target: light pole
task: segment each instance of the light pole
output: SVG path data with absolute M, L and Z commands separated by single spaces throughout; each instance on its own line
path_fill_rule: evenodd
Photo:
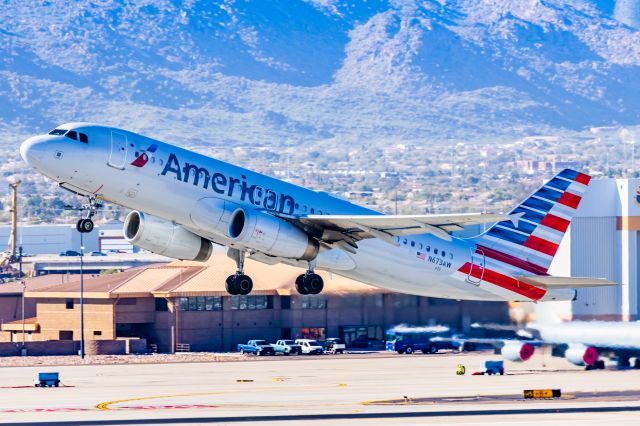
M 18 259 L 19 263 L 19 273 L 18 277 L 21 279 L 22 289 L 22 299 L 21 303 L 22 313 L 22 342 L 21 353 L 24 354 L 25 348 L 25 302 L 26 282 L 22 276 L 22 258 L 23 250 L 21 246 L 19 248 L 19 255 Z
M 79 354 L 82 360 L 85 356 L 84 318 L 84 267 L 83 262 L 84 252 L 83 231 L 79 226 L 82 221 L 81 220 L 76 228 L 80 235 L 80 343 Z M 71 210 L 80 211 L 81 217 L 85 210 L 90 210 L 90 207 L 83 206 L 79 207 L 73 207 L 69 205 L 65 205 L 64 210 Z
M 83 360 L 85 356 L 84 325 L 84 296 L 83 263 L 84 251 L 83 238 L 83 234 L 84 233 L 80 232 L 80 356 Z

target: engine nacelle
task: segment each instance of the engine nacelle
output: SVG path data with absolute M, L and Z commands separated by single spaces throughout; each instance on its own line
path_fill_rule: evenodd
M 570 344 L 566 351 L 564 355 L 566 359 L 570 362 L 575 365 L 582 366 L 589 366 L 593 365 L 597 362 L 599 354 L 596 348 L 579 344 Z
M 237 204 L 214 197 L 207 197 L 199 200 L 194 207 L 190 215 L 192 221 L 197 228 L 212 234 L 211 239 L 216 236 L 226 238 L 229 227 L 229 223 L 232 213 L 239 207 Z
M 178 259 L 187 260 L 204 261 L 210 258 L 212 251 L 212 243 L 208 240 L 201 237 L 189 231 L 182 226 L 166 220 L 136 211 L 133 211 L 127 215 L 124 225 L 124 236 L 128 242 L 151 252 Z
M 536 349 L 531 344 L 523 342 L 511 341 L 506 341 L 501 351 L 503 357 L 508 360 L 515 362 L 521 362 L 529 360 L 534 353 Z
M 272 256 L 302 260 L 312 260 L 317 256 L 319 249 L 319 243 L 299 228 L 283 219 L 258 211 L 247 211 L 239 207 L 233 212 L 229 224 L 228 235 L 232 241 Z

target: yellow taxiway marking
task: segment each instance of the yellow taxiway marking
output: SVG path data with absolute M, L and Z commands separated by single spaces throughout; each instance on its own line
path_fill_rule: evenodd
M 127 402 L 147 400 L 169 398 L 191 396 L 216 395 L 222 394 L 225 392 L 202 392 L 200 393 L 194 393 L 174 394 L 133 398 L 118 400 L 108 401 L 97 404 L 96 408 L 100 410 L 114 410 L 108 407 L 111 405 Z
M 127 402 L 169 398 L 194 396 L 217 395 L 228 394 L 232 393 L 245 392 L 243 389 L 242 391 L 236 390 L 229 390 L 224 392 L 205 392 L 193 393 L 171 394 L 124 399 L 103 402 L 96 405 L 95 407 L 100 410 L 107 411 L 112 410 L 116 410 L 119 408 L 108 408 L 111 405 Z M 315 387 L 302 387 L 298 390 L 311 389 L 318 389 Z M 343 383 L 338 383 L 337 387 L 339 388 L 348 386 Z M 283 380 L 276 380 L 278 381 L 283 381 L 289 378 L 275 378 Z M 263 390 L 272 390 L 273 388 L 264 387 Z M 238 379 L 236 382 L 240 382 Z

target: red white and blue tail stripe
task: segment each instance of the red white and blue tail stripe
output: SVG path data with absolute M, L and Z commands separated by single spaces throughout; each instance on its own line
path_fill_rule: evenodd
M 517 277 L 531 275 L 548 275 L 548 270 L 564 235 L 588 187 L 590 176 L 566 168 L 540 188 L 509 213 L 520 217 L 516 224 L 510 221 L 499 222 L 482 235 L 474 239 L 476 260 L 463 265 L 458 272 L 462 273 L 470 282 L 490 284 L 485 289 L 505 297 L 516 293 L 529 300 L 542 300 L 548 297 L 547 290 L 521 281 Z
M 545 275 L 557 251 L 561 241 L 588 187 L 590 176 L 570 169 L 564 169 L 513 210 L 510 214 L 521 215 L 517 225 L 509 221 L 499 222 L 477 239 L 478 248 L 484 248 L 485 256 L 495 259 L 532 274 Z

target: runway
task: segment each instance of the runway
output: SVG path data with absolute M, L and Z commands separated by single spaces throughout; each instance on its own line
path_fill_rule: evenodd
M 495 354 L 406 355 L 333 356 L 262 359 L 250 358 L 245 361 L 178 364 L 114 365 L 90 365 L 55 367 L 6 367 L 0 369 L 0 423 L 47 424 L 53 423 L 104 425 L 145 424 L 303 424 L 431 424 L 445 423 L 474 424 L 502 423 L 535 424 L 550 422 L 597 424 L 612 420 L 619 424 L 635 424 L 640 408 L 640 370 L 585 371 L 557 358 L 547 358 L 543 368 L 541 356 L 526 364 L 506 363 L 506 376 L 455 376 L 456 364 L 463 363 L 469 372 L 479 369 L 484 359 L 496 359 Z M 32 375 L 39 371 L 59 371 L 63 386 L 59 388 L 34 388 L 31 384 Z M 564 397 L 557 400 L 522 400 L 522 390 L 534 388 L 561 388 Z

